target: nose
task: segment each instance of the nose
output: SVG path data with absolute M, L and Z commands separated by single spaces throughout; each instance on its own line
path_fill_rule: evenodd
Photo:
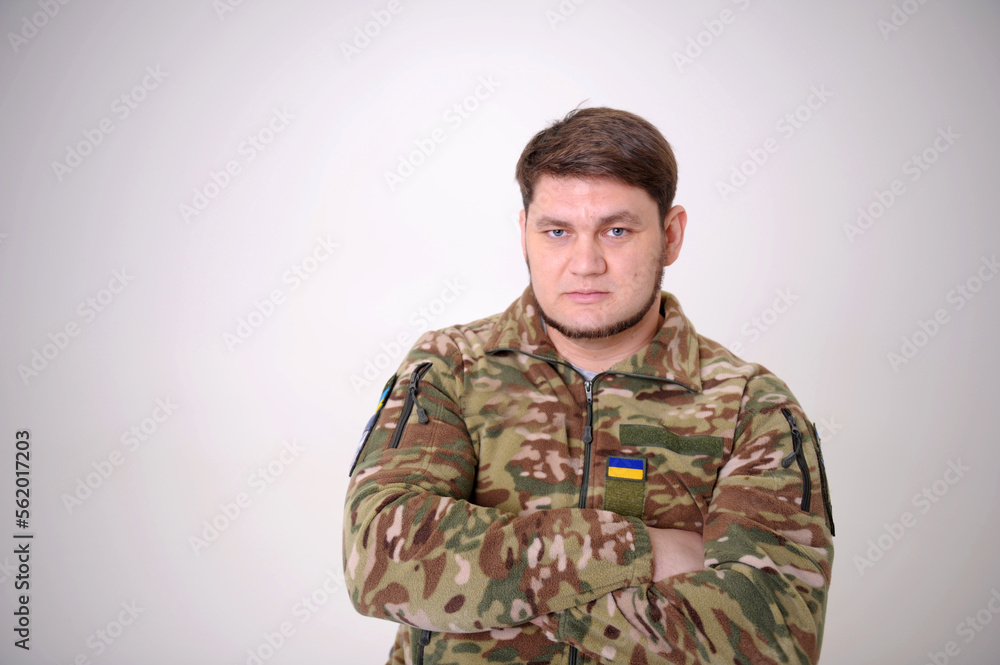
M 586 236 L 580 236 L 572 245 L 569 269 L 572 274 L 579 276 L 599 275 L 604 273 L 607 267 L 600 244 L 596 239 Z

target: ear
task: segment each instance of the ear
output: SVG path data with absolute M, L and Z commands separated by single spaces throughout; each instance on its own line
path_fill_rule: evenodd
M 687 219 L 686 211 L 682 206 L 676 205 L 669 210 L 664 220 L 664 228 L 667 244 L 666 257 L 664 265 L 668 266 L 677 260 L 683 243 L 684 235 Z
M 526 237 L 526 212 L 523 208 L 519 214 L 519 222 L 521 243 L 523 255 L 527 262 Z

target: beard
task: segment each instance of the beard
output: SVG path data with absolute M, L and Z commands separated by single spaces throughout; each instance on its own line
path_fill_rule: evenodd
M 634 312 L 613 323 L 589 328 L 576 328 L 560 322 L 547 314 L 540 304 L 538 304 L 539 315 L 548 327 L 553 328 L 567 338 L 572 339 L 598 339 L 611 337 L 626 331 L 638 325 L 646 315 L 655 302 L 661 291 L 661 285 L 666 257 L 666 241 L 661 248 L 661 254 L 656 269 L 651 291 L 645 303 Z M 533 296 L 535 295 L 531 277 L 530 261 L 528 262 L 529 282 Z M 539 299 L 535 296 L 536 304 Z

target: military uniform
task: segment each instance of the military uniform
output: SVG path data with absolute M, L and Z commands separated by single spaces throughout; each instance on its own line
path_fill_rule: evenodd
M 422 336 L 388 384 L 382 402 L 362 440 L 347 495 L 344 524 L 345 578 L 352 602 L 361 613 L 401 623 L 390 663 L 813 663 L 818 661 L 833 557 L 833 522 L 818 437 L 788 388 L 765 368 L 739 360 L 721 345 L 697 334 L 672 295 L 662 293 L 663 325 L 647 347 L 589 380 L 558 354 L 546 335 L 530 288 L 502 314 Z M 703 533 L 706 569 L 652 582 L 653 558 L 646 526 Z

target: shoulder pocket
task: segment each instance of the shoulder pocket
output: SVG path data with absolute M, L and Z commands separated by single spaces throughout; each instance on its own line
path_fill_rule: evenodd
M 811 505 L 812 485 L 808 465 L 802 446 L 802 436 L 798 426 L 797 420 L 788 408 L 782 408 L 781 412 L 790 427 L 793 443 L 793 451 L 782 459 L 781 466 L 787 469 L 793 462 L 797 461 L 803 480 L 803 493 L 800 504 L 802 511 L 809 512 Z
M 811 513 L 812 483 L 808 463 L 803 446 L 803 436 L 795 417 L 788 408 L 782 408 L 781 412 L 787 421 L 792 434 L 793 444 L 793 451 L 781 460 L 782 467 L 788 468 L 793 462 L 797 461 L 803 480 L 803 494 L 801 502 L 801 509 Z M 813 444 L 816 455 L 820 478 L 821 494 L 824 506 L 824 515 L 832 536 L 835 530 L 832 515 L 832 507 L 829 496 L 824 465 L 817 435 L 813 424 L 807 420 L 808 431 L 812 436 Z
M 422 425 L 430 421 L 425 411 L 418 401 L 419 382 L 423 376 L 432 366 L 432 362 L 423 362 L 416 366 L 410 377 L 406 395 L 398 423 L 389 444 L 389 448 L 397 448 L 415 405 L 418 415 L 418 420 Z

